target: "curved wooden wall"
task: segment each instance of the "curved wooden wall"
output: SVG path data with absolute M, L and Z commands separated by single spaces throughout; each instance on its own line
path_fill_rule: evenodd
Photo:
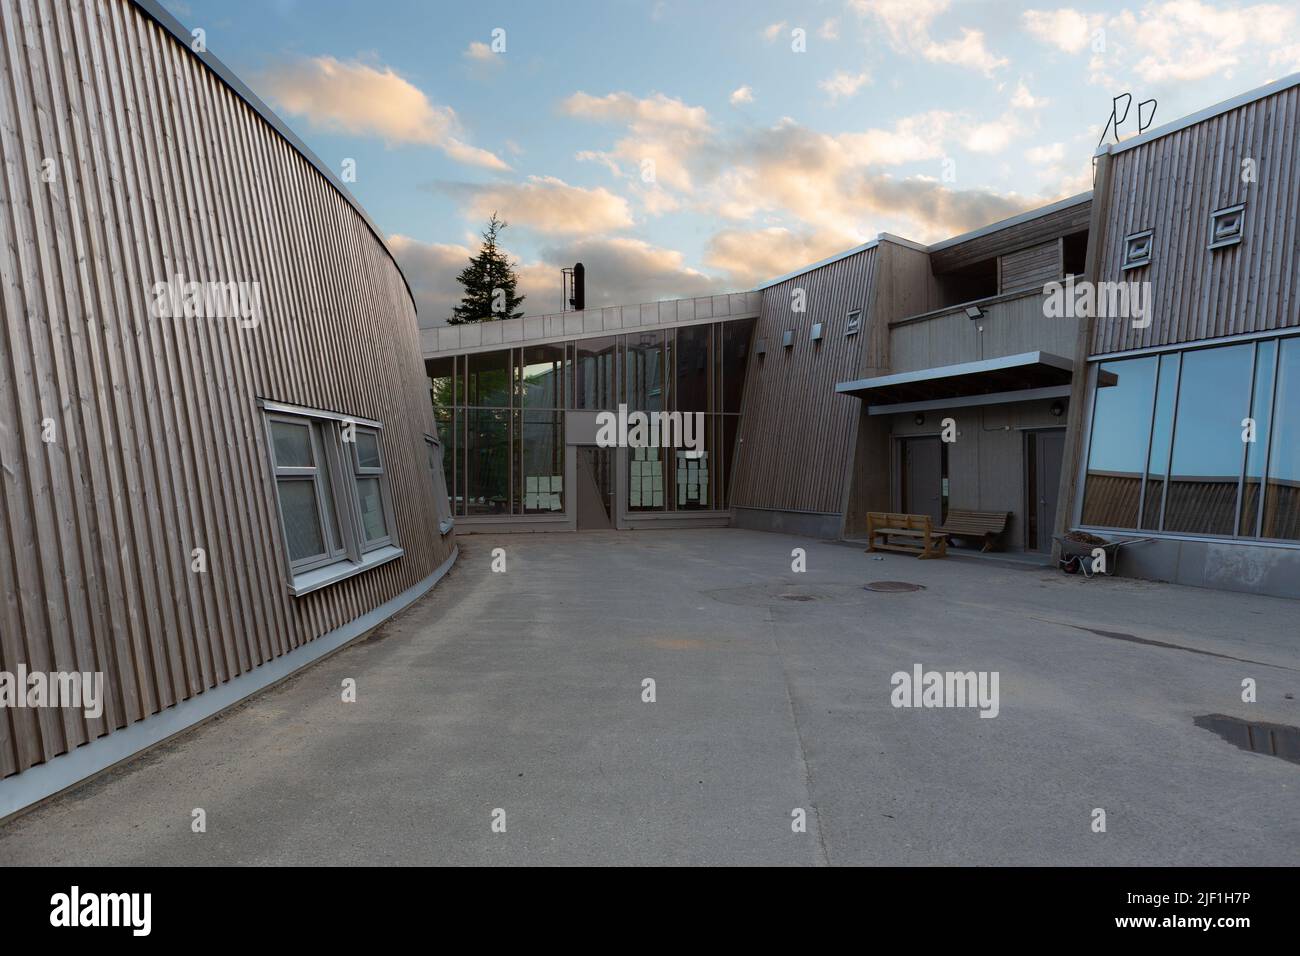
M 109 689 L 102 719 L 89 720 L 79 710 L 0 709 L 0 776 L 14 774 L 204 692 L 341 626 L 423 581 L 449 557 L 454 541 L 439 534 L 423 435 L 433 432 L 413 304 L 397 266 L 363 217 L 305 157 L 173 35 L 127 0 L 0 0 L 0 572 L 0 670 L 103 671 Z M 301 598 L 290 597 L 258 398 L 381 420 L 402 558 Z M 260 326 L 245 329 L 232 319 L 157 319 L 148 312 L 153 284 L 179 272 L 187 281 L 259 281 L 265 308 Z M 191 549 L 206 548 L 208 572 L 191 572 Z

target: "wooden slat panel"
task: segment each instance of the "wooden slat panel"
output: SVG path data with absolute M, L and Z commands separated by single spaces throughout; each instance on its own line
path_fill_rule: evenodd
M 0 469 L 0 669 L 103 671 L 108 691 L 104 717 L 88 721 L 76 710 L 5 708 L 0 714 L 0 777 L 11 775 L 216 686 L 346 623 L 424 579 L 449 555 L 454 542 L 439 534 L 423 436 L 433 431 L 413 303 L 392 258 L 359 213 L 320 172 L 189 50 L 128 0 L 0 0 Z M 299 599 L 290 597 L 259 397 L 379 420 L 402 559 Z M 186 281 L 258 281 L 264 309 L 260 326 L 242 329 L 235 319 L 161 319 L 151 315 L 152 285 L 178 274 Z M 189 570 L 194 547 L 207 550 L 207 573 Z M 41 421 L 53 419 L 56 441 L 42 442 Z M 41 179 L 47 157 L 54 160 L 52 182 Z
M 999 261 L 999 294 L 1037 286 L 1041 288 L 1046 282 L 1062 279 L 1061 242 L 1055 239 L 1035 246 L 1002 255 Z
M 936 275 L 962 268 L 984 260 L 1088 229 L 1091 203 L 1086 200 L 1074 205 L 1036 218 L 931 252 L 931 266 Z
M 1127 317 L 1097 317 L 1091 351 L 1095 354 L 1300 326 L 1300 290 L 1297 285 L 1300 262 L 1300 173 L 1296 159 L 1300 149 L 1300 87 L 1282 91 L 1114 155 L 1112 200 L 1100 248 L 1098 280 L 1150 282 L 1153 319 L 1148 328 L 1136 328 Z M 1212 212 L 1242 202 L 1247 205 L 1242 243 L 1216 251 L 1206 248 Z M 1125 273 L 1121 271 L 1125 235 L 1154 229 L 1152 265 Z M 1254 162 L 1256 182 L 1242 179 L 1245 161 Z
M 877 252 L 874 247 L 764 289 L 755 337 L 766 339 L 766 356 L 751 355 L 742 410 L 741 435 L 731 492 L 734 507 L 837 513 L 843 509 L 848 462 L 860 407 L 860 400 L 835 393 L 835 384 L 857 377 L 868 338 L 869 302 Z M 845 337 L 846 314 L 856 308 L 862 312 L 859 334 Z M 794 289 L 805 291 L 806 312 L 791 312 Z M 823 323 L 823 339 L 818 344 L 809 340 L 812 325 Z M 794 330 L 794 345 L 783 349 L 782 336 L 786 329 Z

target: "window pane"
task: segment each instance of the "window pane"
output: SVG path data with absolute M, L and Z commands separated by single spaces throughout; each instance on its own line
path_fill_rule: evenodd
M 435 417 L 438 437 L 441 445 L 441 457 L 447 494 L 454 507 L 456 488 L 454 481 L 455 473 L 454 465 L 457 445 L 453 414 L 448 412 L 435 412 Z
M 510 373 L 510 349 L 467 355 L 468 367 L 467 404 L 471 406 L 508 408 L 510 404 L 509 397 Z
M 723 351 L 723 411 L 740 413 L 749 353 L 749 346 L 756 320 L 750 319 L 724 323 L 722 327 Z
M 566 362 L 564 345 L 545 345 L 521 349 L 522 361 L 519 373 L 520 403 L 522 408 L 541 408 L 556 409 L 566 407 L 565 398 Z
M 1271 430 L 1271 407 L 1274 392 L 1273 383 L 1274 368 L 1278 346 L 1278 341 L 1264 341 L 1257 344 L 1255 382 L 1251 414 L 1256 424 L 1255 441 L 1247 444 L 1247 461 L 1242 498 L 1242 510 L 1239 534 L 1243 536 L 1254 536 L 1258 535 L 1259 498 Z
M 628 509 L 634 511 L 665 510 L 667 498 L 666 476 L 664 472 L 663 448 L 634 447 L 628 449 L 629 482 L 628 487 Z
M 1249 410 L 1253 346 L 1243 345 L 1189 351 L 1183 354 L 1170 478 L 1167 492 L 1164 531 L 1232 536 L 1244 451 L 1241 422 Z
M 712 498 L 712 473 L 716 463 L 712 450 L 713 442 L 709 427 L 714 416 L 703 416 L 703 434 L 698 434 L 696 424 L 691 424 L 693 442 L 700 457 L 691 457 L 688 448 L 674 448 L 670 450 L 674 461 L 674 510 L 705 510 L 718 507 Z M 695 415 L 683 415 L 684 419 L 694 419 Z
M 721 434 L 722 444 L 719 450 L 720 461 L 714 466 L 720 469 L 719 483 L 717 489 L 719 500 L 716 507 L 723 508 L 729 504 L 727 493 L 737 458 L 737 438 L 740 419 L 740 415 L 727 415 L 722 417 Z
M 454 358 L 443 358 L 425 360 L 426 374 L 429 380 L 430 398 L 434 407 L 440 409 L 447 409 L 455 405 L 453 381 Z
M 381 461 L 377 434 L 372 431 L 358 429 L 355 433 L 355 440 L 358 465 L 362 468 L 381 468 Z
M 1293 540 L 1300 539 L 1300 339 L 1290 338 L 1281 343 L 1272 426 L 1271 453 L 1261 536 Z
M 333 486 L 330 467 L 326 464 L 327 460 L 320 442 L 324 440 L 318 427 L 315 434 L 317 455 L 323 466 L 317 472 L 324 497 L 324 508 L 328 538 L 328 549 L 331 554 L 341 551 L 343 547 L 339 530 L 336 508 L 337 502 Z
M 1082 518 L 1084 525 L 1136 529 L 1142 476 L 1148 449 L 1157 359 L 1150 356 L 1102 364 L 1098 372 Z M 1115 384 L 1104 384 L 1113 375 Z
M 273 420 L 271 426 L 276 467 L 314 467 L 314 460 L 312 452 L 310 426 L 306 424 L 298 424 Z
M 522 413 L 521 435 L 520 469 L 516 479 L 516 513 L 543 513 L 564 511 L 564 498 L 565 447 L 563 440 L 563 416 L 559 413 L 526 413 Z
M 381 495 L 380 479 L 376 476 L 357 478 L 357 486 L 360 512 L 364 538 L 368 543 L 386 537 L 388 533 Z
M 576 349 L 576 384 L 575 407 L 581 409 L 615 409 L 615 367 L 616 339 L 611 337 L 577 341 Z
M 681 327 L 677 330 L 676 377 L 675 408 L 684 411 L 709 411 L 709 374 L 711 325 L 706 325 Z
M 509 471 L 510 461 L 508 412 L 470 409 L 467 413 L 466 484 L 466 513 L 470 515 L 481 514 L 506 514 L 509 509 Z
M 1173 414 L 1177 391 L 1178 368 L 1180 356 L 1176 353 L 1160 356 L 1154 422 L 1151 441 L 1151 449 L 1147 470 L 1147 483 L 1142 528 L 1158 530 L 1165 487 L 1165 478 L 1169 469 L 1170 453 L 1173 431 Z
M 626 401 L 630 410 L 661 411 L 666 408 L 664 392 L 665 379 L 664 370 L 664 333 L 660 331 L 628 334 L 626 341 L 625 378 L 626 388 Z
M 321 531 L 317 499 L 314 481 L 310 479 L 277 479 L 277 486 L 291 561 L 296 561 L 324 554 L 325 549 Z

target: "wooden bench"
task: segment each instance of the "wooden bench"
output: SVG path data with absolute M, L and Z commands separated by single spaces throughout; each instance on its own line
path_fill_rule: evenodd
M 1010 512 L 984 512 L 950 509 L 942 527 L 936 530 L 951 537 L 960 538 L 982 538 L 981 552 L 987 552 L 992 549 L 995 538 L 1006 530 L 1010 517 Z
M 947 550 L 947 538 L 944 532 L 933 530 L 930 515 L 921 515 L 870 512 L 867 516 L 868 551 L 888 550 L 914 554 L 923 559 L 945 557 Z

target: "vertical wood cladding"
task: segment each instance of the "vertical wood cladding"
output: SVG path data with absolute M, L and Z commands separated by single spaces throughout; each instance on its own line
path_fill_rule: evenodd
M 346 623 L 424 579 L 449 556 L 453 542 L 439 535 L 423 435 L 433 431 L 413 306 L 397 267 L 360 215 L 302 155 L 184 46 L 127 0 L 0 0 L 0 480 L 0 671 L 103 671 L 107 696 L 102 718 L 93 721 L 74 709 L 0 709 L 0 776 L 13 774 L 219 685 Z M 380 420 L 402 558 L 302 598 L 290 597 L 258 397 Z M 260 325 L 242 329 L 235 319 L 159 319 L 150 315 L 152 285 L 178 273 L 185 281 L 258 282 L 264 307 Z M 190 571 L 193 548 L 207 550 L 207 573 Z M 42 423 L 52 424 L 53 441 L 44 441 Z
M 843 511 L 848 464 L 861 407 L 860 400 L 836 393 L 835 384 L 856 378 L 867 345 L 871 290 L 879 247 L 872 247 L 764 289 L 755 340 L 766 339 L 766 356 L 752 353 L 746 380 L 738 460 L 731 490 L 733 507 L 838 513 Z M 859 333 L 844 335 L 849 311 L 861 310 Z M 804 290 L 806 311 L 792 312 L 794 290 Z M 810 341 L 812 325 L 822 323 L 822 341 Z M 793 346 L 784 349 L 781 338 L 786 330 L 793 330 Z
M 1148 328 L 1135 328 L 1127 318 L 1097 318 L 1091 350 L 1095 354 L 1237 334 L 1300 326 L 1300 144 L 1300 87 L 1294 86 L 1113 155 L 1111 196 L 1097 274 L 1101 281 L 1150 281 L 1154 317 Z M 1219 250 L 1208 250 L 1211 213 L 1238 203 L 1246 203 L 1242 243 Z M 1150 266 L 1121 272 L 1125 236 L 1154 229 L 1153 257 Z M 1248 160 L 1253 163 L 1254 181 L 1244 180 Z

